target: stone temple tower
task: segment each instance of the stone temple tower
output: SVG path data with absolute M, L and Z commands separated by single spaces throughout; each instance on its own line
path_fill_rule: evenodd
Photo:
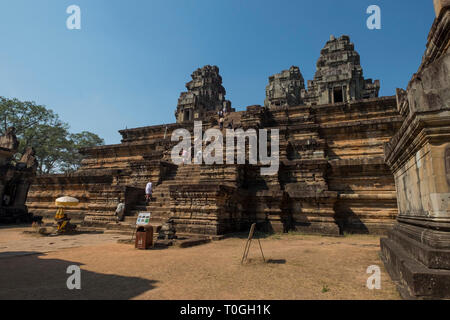
M 377 79 L 374 83 L 371 79 L 364 79 L 359 55 L 354 49 L 354 45 L 350 42 L 350 38 L 345 35 L 337 39 L 333 35 L 322 50 L 321 55 L 317 63 L 317 70 L 313 81 L 308 81 L 308 90 L 306 90 L 303 78 L 298 67 L 293 67 L 269 78 L 269 84 L 266 89 L 266 94 L 265 107 L 330 104 L 377 97 L 380 89 L 380 83 Z
M 279 106 L 294 106 L 303 104 L 302 93 L 305 88 L 305 84 L 304 79 L 298 67 L 292 66 L 289 70 L 285 70 L 278 74 L 269 77 L 269 84 L 266 88 L 266 95 L 265 106 L 269 108 Z
M 308 90 L 305 94 L 304 99 L 305 103 L 309 105 L 317 105 L 335 103 L 378 97 L 380 86 L 379 79 L 374 82 L 370 79 L 364 79 L 359 55 L 354 49 L 354 44 L 350 42 L 349 36 L 344 35 L 337 39 L 333 35 L 322 50 L 321 55 L 317 63 L 317 70 L 313 81 L 308 81 Z
M 231 102 L 225 99 L 226 91 L 222 84 L 222 79 L 219 73 L 219 67 L 207 65 L 197 70 L 191 75 L 192 80 L 186 84 L 187 92 L 181 93 L 175 114 L 177 123 L 181 123 L 186 122 L 205 119 L 208 114 L 212 114 L 225 108 L 228 112 L 232 111 L 231 106 Z

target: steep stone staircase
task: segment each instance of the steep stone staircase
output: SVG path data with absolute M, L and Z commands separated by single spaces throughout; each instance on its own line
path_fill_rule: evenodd
M 199 186 L 207 188 L 210 186 L 222 186 L 226 188 L 235 188 L 239 182 L 239 169 L 237 165 L 204 165 L 186 164 L 188 165 L 173 166 L 171 170 L 165 174 L 160 183 L 153 187 L 153 192 L 151 200 L 147 205 L 143 199 L 127 212 L 128 214 L 121 223 L 109 223 L 107 229 L 130 233 L 134 231 L 137 218 L 140 212 L 151 212 L 151 223 L 155 228 L 155 232 L 170 216 L 174 205 L 171 201 L 170 188 L 174 186 L 183 187 L 185 192 L 191 186 L 198 189 Z M 230 113 L 226 118 L 224 125 L 224 134 L 229 122 L 233 122 L 233 127 L 240 127 L 241 113 Z M 224 149 L 223 153 L 225 164 L 226 150 Z M 212 128 L 218 128 L 218 125 Z M 186 204 L 187 208 L 190 205 Z M 192 208 L 186 210 L 192 210 Z
M 154 187 L 151 201 L 147 205 L 144 200 L 137 204 L 129 211 L 129 215 L 125 216 L 124 221 L 120 223 L 110 223 L 106 229 L 126 232 L 133 232 L 137 218 L 140 212 L 151 212 L 151 220 L 152 224 L 155 228 L 155 232 L 170 216 L 171 210 L 170 186 L 206 185 L 217 184 L 219 179 L 221 185 L 231 185 L 234 183 L 221 180 L 223 176 L 221 173 L 219 177 L 211 177 L 212 166 L 198 165 L 181 165 L 176 167 L 164 177 L 163 181 Z

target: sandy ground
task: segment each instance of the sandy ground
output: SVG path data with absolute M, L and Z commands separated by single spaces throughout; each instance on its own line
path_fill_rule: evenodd
M 251 299 L 400 299 L 395 286 L 385 271 L 379 256 L 379 238 L 371 236 L 353 236 L 338 238 L 294 234 L 269 236 L 260 240 L 268 263 L 263 263 L 257 242 L 253 242 L 249 256 L 250 262 L 242 266 L 240 262 L 246 239 L 235 237 L 191 248 L 175 248 L 140 251 L 129 245 L 117 243 L 117 239 L 125 237 L 112 234 L 87 234 L 59 237 L 37 237 L 24 234 L 22 228 L 0 228 L 0 299 L 193 299 L 197 300 L 218 299 Z M 81 266 L 81 290 L 67 290 L 66 281 L 69 276 L 66 272 L 69 265 Z M 369 290 L 365 285 L 370 274 L 366 274 L 367 266 L 376 265 L 382 269 L 380 290 Z

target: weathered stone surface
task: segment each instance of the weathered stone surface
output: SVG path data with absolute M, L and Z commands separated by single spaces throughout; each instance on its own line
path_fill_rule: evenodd
M 19 143 L 16 136 L 15 135 L 15 131 L 16 131 L 14 127 L 9 127 L 11 128 L 8 128 L 3 136 L 0 136 L 0 148 L 9 149 L 13 153 L 17 152 L 18 147 Z
M 304 92 L 305 86 L 303 77 L 298 67 L 292 66 L 289 70 L 285 70 L 280 73 L 273 76 L 269 77 L 269 84 L 266 88 L 266 94 L 265 107 L 269 108 L 279 106 L 297 106 L 303 104 L 302 93 L 302 89 Z
M 439 16 L 442 11 L 442 9 L 448 6 L 450 6 L 450 0 L 433 0 L 436 14 L 436 17 L 440 17 Z
M 22 168 L 32 169 L 33 173 L 35 173 L 37 169 L 38 165 L 37 159 L 36 159 L 35 155 L 35 151 L 33 148 L 29 147 L 27 148 L 26 148 L 25 152 L 22 156 L 18 162 L 18 166 Z
M 332 103 L 347 102 L 356 100 L 373 98 L 378 97 L 380 86 L 378 79 L 374 82 L 370 79 L 364 79 L 359 55 L 354 49 L 354 45 L 350 41 L 349 36 L 344 35 L 337 39 L 333 35 L 322 50 L 321 55 L 317 63 L 317 70 L 313 81 L 308 81 L 308 91 L 304 91 L 303 98 L 306 104 L 313 105 L 318 105 Z
M 225 109 L 227 112 L 231 112 L 231 102 L 225 99 L 226 91 L 222 85 L 222 79 L 219 73 L 219 68 L 216 66 L 210 66 L 208 65 L 195 71 L 192 75 L 192 81 L 186 84 L 188 91 L 181 93 L 175 114 L 178 123 L 196 120 L 205 119 L 209 115 L 214 115 L 217 111 Z
M 374 98 L 330 104 L 302 105 L 298 95 L 303 80 L 298 69 L 292 69 L 274 77 L 269 89 L 268 106 L 251 105 L 244 111 L 227 113 L 224 125 L 245 129 L 278 129 L 280 134 L 280 171 L 272 176 L 261 175 L 262 164 L 252 165 L 244 165 L 228 164 L 176 166 L 171 162 L 170 153 L 175 143 L 170 138 L 175 129 L 184 128 L 194 135 L 193 121 L 184 122 L 184 118 L 176 118 L 181 123 L 122 130 L 122 144 L 90 148 L 81 151 L 85 158 L 79 171 L 69 176 L 38 177 L 30 193 L 29 205 L 33 212 L 49 214 L 56 209 L 52 203 L 58 195 L 74 195 L 82 201 L 71 213 L 87 223 L 107 223 L 112 220 L 119 195 L 128 202 L 125 223 L 133 224 L 140 211 L 151 212 L 153 224 L 160 224 L 172 217 L 177 232 L 214 235 L 246 229 L 255 221 L 261 229 L 278 232 L 297 230 L 337 235 L 344 232 L 383 233 L 392 225 L 397 211 L 394 178 L 383 160 L 383 146 L 400 127 L 402 119 L 397 109 L 395 97 Z M 218 70 L 213 67 L 206 67 L 196 71 L 188 88 L 196 96 L 206 95 L 190 105 L 183 95 L 179 107 L 186 106 L 192 110 L 203 110 L 199 101 L 210 101 L 211 110 L 198 117 L 203 120 L 203 131 L 218 127 L 217 108 L 223 107 L 224 95 Z M 154 183 L 153 200 L 147 205 L 142 198 L 126 195 L 125 187 L 143 191 L 148 180 Z M 236 149 L 223 151 L 224 160 L 228 151 L 237 154 Z M 183 108 L 177 108 L 177 115 L 181 115 Z M 280 103 L 284 96 L 287 104 Z
M 36 174 L 37 162 L 32 148 L 28 148 L 18 163 L 12 161 L 18 147 L 18 141 L 16 137 L 14 128 L 9 128 L 4 135 L 0 137 L 0 222 L 29 221 L 31 218 L 25 205 L 26 200 L 31 181 Z
M 395 226 L 389 233 L 389 238 L 382 240 L 381 244 L 383 256 L 387 269 L 394 279 L 398 280 L 404 296 L 419 298 L 450 298 L 450 184 L 447 178 L 448 158 L 448 151 L 450 147 L 450 54 L 449 50 L 450 40 L 450 7 L 442 9 L 429 34 L 427 48 L 418 72 L 412 78 L 406 91 L 397 90 L 398 109 L 403 117 L 403 122 L 399 130 L 385 146 L 385 154 L 386 162 L 393 171 L 396 184 L 399 215 Z

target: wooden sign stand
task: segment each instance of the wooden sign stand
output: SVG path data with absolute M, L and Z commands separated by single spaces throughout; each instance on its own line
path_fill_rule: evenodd
M 245 246 L 243 256 L 241 262 L 242 265 L 247 259 L 251 244 L 253 238 L 256 225 L 256 223 L 253 223 L 250 230 L 248 239 Z M 259 237 L 258 239 L 258 241 L 263 260 L 265 263 L 265 259 L 264 255 L 260 241 Z

